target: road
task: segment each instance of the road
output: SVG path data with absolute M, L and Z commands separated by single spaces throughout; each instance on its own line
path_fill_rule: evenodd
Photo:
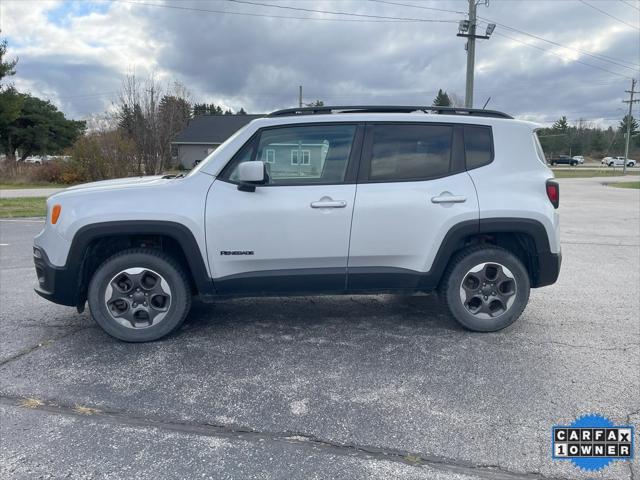
M 487 479 L 600 478 L 623 479 L 640 478 L 639 466 L 617 462 L 600 474 L 590 475 L 567 463 L 550 460 L 550 427 L 593 411 L 640 427 L 640 322 L 640 191 L 601 186 L 597 179 L 560 179 L 564 263 L 558 284 L 532 292 L 530 303 L 519 322 L 499 333 L 475 334 L 459 328 L 433 296 L 312 297 L 224 300 L 209 306 L 196 304 L 190 319 L 178 333 L 160 342 L 131 345 L 113 340 L 96 327 L 86 313 L 48 303 L 31 292 L 35 279 L 29 245 L 43 224 L 37 220 L 0 220 L 0 411 L 1 415 L 0 478 L 202 478 Z
M 63 190 L 63 188 L 26 188 L 24 189 L 0 189 L 0 198 L 15 198 L 38 197 L 47 197 L 59 192 Z

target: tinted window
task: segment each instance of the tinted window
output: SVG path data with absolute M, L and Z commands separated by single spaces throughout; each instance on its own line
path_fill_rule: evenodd
M 464 139 L 466 159 L 466 169 L 472 169 L 489 164 L 493 158 L 493 150 L 492 133 L 490 127 L 476 126 L 464 126 Z
M 406 125 L 376 125 L 372 127 L 371 161 L 369 179 L 373 181 L 398 180 L 418 180 L 447 175 L 450 170 L 452 135 L 452 126 L 404 124 Z
M 356 129 L 356 125 L 307 125 L 267 129 L 261 133 L 255 158 L 265 163 L 269 178 L 268 185 L 328 183 L 343 183 Z M 235 172 L 229 177 L 233 180 L 236 176 Z

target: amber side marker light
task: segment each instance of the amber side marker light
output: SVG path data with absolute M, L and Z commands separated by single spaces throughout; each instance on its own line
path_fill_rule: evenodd
M 51 222 L 52 224 L 56 224 L 59 218 L 61 211 L 61 204 L 57 204 L 53 206 L 51 216 Z

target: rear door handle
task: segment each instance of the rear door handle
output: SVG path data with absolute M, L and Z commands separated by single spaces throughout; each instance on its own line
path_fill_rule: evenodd
M 310 204 L 311 208 L 345 208 L 348 202 L 344 201 L 322 200 L 319 201 L 315 201 Z
M 461 195 L 453 195 L 447 192 L 437 196 L 431 197 L 431 202 L 435 204 L 452 203 L 462 203 L 466 201 L 466 197 Z

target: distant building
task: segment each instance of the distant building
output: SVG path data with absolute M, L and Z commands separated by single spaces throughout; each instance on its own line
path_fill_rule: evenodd
M 178 161 L 186 168 L 192 168 L 195 163 L 202 160 L 238 130 L 253 120 L 264 115 L 246 115 L 199 115 L 190 120 L 184 130 L 180 132 L 172 144 L 176 148 Z

